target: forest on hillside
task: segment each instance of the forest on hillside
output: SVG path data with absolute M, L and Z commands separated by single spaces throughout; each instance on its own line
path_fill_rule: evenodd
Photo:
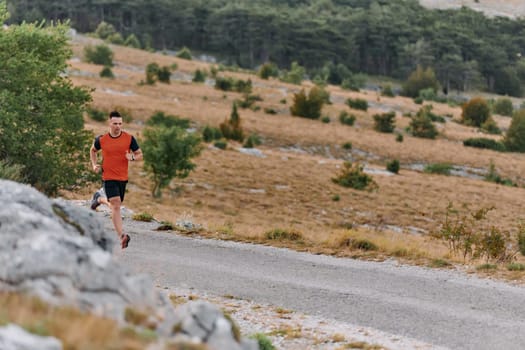
M 254 68 L 265 62 L 276 63 L 280 69 L 288 69 L 294 61 L 305 67 L 311 76 L 328 64 L 343 66 L 351 71 L 400 79 L 405 79 L 419 66 L 432 68 L 443 88 L 462 90 L 478 89 L 514 96 L 523 96 L 522 85 L 525 80 L 525 19 L 491 18 L 467 8 L 459 10 L 430 10 L 420 6 L 416 0 L 158 0 L 7 0 L 8 8 L 11 15 L 10 22 L 71 19 L 71 26 L 81 32 L 93 32 L 102 21 L 112 24 L 124 37 L 134 33 L 144 48 L 177 50 L 185 46 L 195 51 L 216 55 L 226 64 L 249 68 Z

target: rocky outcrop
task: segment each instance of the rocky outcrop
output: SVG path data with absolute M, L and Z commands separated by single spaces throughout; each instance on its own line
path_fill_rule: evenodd
M 0 180 L 0 196 L 4 204 L 0 206 L 0 290 L 29 293 L 55 305 L 72 305 L 99 315 L 108 316 L 124 324 L 125 309 L 130 308 L 147 313 L 159 334 L 164 337 L 175 339 L 188 339 L 207 344 L 210 349 L 257 349 L 257 343 L 235 339 L 232 324 L 217 307 L 208 303 L 198 302 L 182 306 L 175 310 L 167 298 L 156 290 L 150 277 L 133 273 L 115 259 L 112 252 L 117 243 L 113 232 L 106 232 L 103 224 L 93 212 L 60 199 L 50 199 L 33 188 L 15 182 Z

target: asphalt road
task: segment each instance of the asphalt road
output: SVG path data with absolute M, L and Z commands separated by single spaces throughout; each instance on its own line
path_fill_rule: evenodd
M 377 263 L 315 255 L 264 246 L 186 237 L 167 232 L 151 231 L 155 225 L 125 221 L 125 228 L 132 238 L 129 248 L 117 256 L 135 271 L 151 274 L 158 286 L 192 288 L 217 295 L 229 295 L 262 303 L 267 303 L 305 313 L 363 326 L 453 349 L 525 349 L 525 288 L 465 275 L 457 272 L 398 265 L 394 261 Z

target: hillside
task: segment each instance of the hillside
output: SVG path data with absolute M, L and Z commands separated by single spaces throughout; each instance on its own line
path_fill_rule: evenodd
M 525 3 L 520 0 L 482 0 L 478 1 L 472 0 L 420 0 L 420 2 L 424 7 L 439 9 L 455 9 L 464 6 L 469 7 L 477 11 L 479 11 L 490 17 L 499 16 L 515 18 L 522 17 L 525 15 Z
M 290 245 L 302 250 L 352 256 L 367 256 L 382 259 L 386 254 L 421 262 L 436 259 L 452 259 L 443 243 L 428 239 L 428 234 L 438 230 L 444 221 L 447 204 L 452 203 L 463 213 L 483 207 L 496 207 L 489 214 L 490 224 L 514 232 L 522 215 L 521 204 L 525 190 L 484 181 L 482 177 L 493 163 L 499 175 L 523 186 L 524 154 L 506 153 L 463 147 L 462 140 L 471 137 L 483 137 L 476 129 L 458 124 L 461 108 L 435 103 L 433 112 L 446 117 L 446 123 L 437 125 L 440 134 L 436 141 L 412 137 L 405 130 L 410 120 L 402 114 L 417 111 L 421 106 L 406 98 L 382 97 L 371 91 L 351 92 L 335 87 L 328 87 L 333 103 L 324 107 L 323 114 L 330 117 L 330 123 L 290 116 L 289 109 L 295 91 L 312 86 L 308 82 L 300 86 L 287 84 L 274 80 L 260 80 L 254 74 L 223 71 L 218 75 L 252 79 L 254 86 L 253 94 L 261 96 L 260 110 L 238 109 L 246 134 L 257 133 L 263 141 L 256 151 L 248 151 L 232 141 L 224 151 L 208 145 L 196 160 L 197 168 L 187 179 L 175 179 L 159 201 L 151 197 L 151 185 L 139 164 L 133 164 L 125 204 L 137 212 L 149 212 L 159 219 L 174 223 L 183 219 L 205 227 L 202 233 L 225 239 L 263 241 L 265 233 L 276 229 L 299 232 L 305 240 L 298 243 L 276 242 L 277 245 Z M 134 119 L 126 128 L 140 137 L 144 122 L 156 111 L 189 118 L 198 129 L 206 125 L 217 126 L 229 117 L 233 101 L 243 97 L 237 93 L 217 90 L 210 84 L 190 83 L 195 69 L 211 69 L 209 64 L 123 47 L 111 46 L 115 54 L 114 80 L 102 79 L 98 75 L 102 67 L 82 62 L 83 46 L 96 41 L 78 36 L 73 43 L 75 58 L 71 60 L 70 76 L 74 84 L 93 87 L 93 107 L 106 111 L 113 109 L 128 110 Z M 339 173 L 344 159 L 361 162 L 378 185 L 378 191 L 371 192 L 348 189 L 333 183 L 331 179 Z M 144 67 L 153 61 L 162 66 L 177 63 L 178 69 L 173 75 L 171 84 L 138 85 L 144 78 Z M 404 142 L 396 142 L 396 134 L 383 134 L 373 130 L 373 114 L 396 110 L 396 132 L 404 135 Z M 381 249 L 374 253 L 356 251 L 341 243 L 349 235 L 367 237 L 380 244 Z M 421 171 L 426 164 L 449 163 L 455 166 L 457 176 L 432 175 Z M 349 97 L 367 99 L 371 107 L 367 112 L 350 111 L 344 102 Z M 352 127 L 339 124 L 338 114 L 344 110 L 357 114 L 356 124 Z M 384 170 L 386 163 L 397 158 L 402 165 L 397 176 Z M 93 122 L 86 117 L 87 127 L 98 133 L 106 132 L 106 123 Z M 90 198 L 94 186 L 68 196 L 74 198 Z M 505 130 L 510 122 L 510 118 L 495 116 L 497 124 Z M 264 113 L 266 107 L 277 111 L 276 115 Z M 341 145 L 352 142 L 352 150 L 345 150 Z

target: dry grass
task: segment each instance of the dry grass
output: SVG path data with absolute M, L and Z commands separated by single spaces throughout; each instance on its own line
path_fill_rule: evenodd
M 420 107 L 410 99 L 381 97 L 372 92 L 349 92 L 336 87 L 328 87 L 334 103 L 324 108 L 323 115 L 330 115 L 333 121 L 327 124 L 289 115 L 289 108 L 294 93 L 302 87 L 272 80 L 266 81 L 245 73 L 220 73 L 254 81 L 254 92 L 263 98 L 260 111 L 239 110 L 246 134 L 257 133 L 264 142 L 259 148 L 266 157 L 258 157 L 241 153 L 236 149 L 241 146 L 232 142 L 225 151 L 208 146 L 196 160 L 197 168 L 187 179 L 175 179 L 160 200 L 153 199 L 150 193 L 151 184 L 138 163 L 131 166 L 129 190 L 125 204 L 136 212 L 151 213 L 157 220 L 173 222 L 184 216 L 205 227 L 201 234 L 226 239 L 268 242 L 264 233 L 278 229 L 301 233 L 301 241 L 276 241 L 271 244 L 322 253 L 378 259 L 393 255 L 403 260 L 426 264 L 437 259 L 455 260 L 448 255 L 442 243 L 429 239 L 427 233 L 438 230 L 444 218 L 449 201 L 457 207 L 468 206 L 472 209 L 495 206 L 489 217 L 490 222 L 501 229 L 513 231 L 522 217 L 521 205 L 525 190 L 462 177 L 433 175 L 410 170 L 409 165 L 443 163 L 485 169 L 493 162 L 499 174 L 521 185 L 525 184 L 521 174 L 525 173 L 525 155 L 464 147 L 460 141 L 470 137 L 485 137 L 476 130 L 457 123 L 461 114 L 461 108 L 435 103 L 433 112 L 454 117 L 445 124 L 438 124 L 440 135 L 435 141 L 412 137 L 403 132 L 410 119 L 401 115 L 406 112 L 416 112 Z M 198 128 L 206 125 L 217 126 L 229 116 L 232 102 L 242 96 L 238 93 L 218 91 L 211 86 L 177 81 L 151 86 L 138 85 L 144 78 L 143 68 L 153 61 L 165 66 L 177 63 L 179 72 L 190 74 L 197 68 L 208 68 L 206 64 L 128 48 L 111 47 L 115 50 L 117 80 L 98 78 L 99 67 L 72 59 L 71 66 L 77 73 L 71 77 L 74 84 L 94 87 L 93 106 L 106 111 L 123 105 L 132 113 L 134 120 L 126 128 L 140 138 L 144 121 L 157 110 L 190 119 Z M 351 141 L 353 156 L 358 158 L 357 151 L 367 152 L 369 156 L 362 160 L 379 186 L 379 191 L 367 192 L 340 187 L 332 182 L 348 152 L 340 146 Z M 396 142 L 395 135 L 379 133 L 373 130 L 373 114 L 386 110 L 397 110 L 397 130 L 405 134 L 404 143 Z M 341 125 L 336 119 L 340 111 L 349 110 L 344 101 L 349 97 L 367 99 L 372 107 L 367 112 L 351 111 L 358 117 L 353 127 Z M 337 240 L 344 235 L 370 240 L 378 246 L 377 251 L 362 251 L 336 245 Z M 390 175 L 383 171 L 387 162 L 397 158 L 401 164 L 400 175 Z M 87 127 L 98 133 L 106 132 L 106 124 L 86 120 Z M 87 188 L 65 195 L 72 198 L 88 198 L 93 188 Z M 497 124 L 504 129 L 509 126 L 509 118 L 496 116 Z M 513 271 L 513 279 L 524 280 L 525 273 Z M 276 115 L 264 114 L 264 106 L 279 111 Z M 81 57 L 82 43 L 75 43 L 74 52 Z M 77 72 L 96 72 L 95 76 L 81 76 Z M 312 84 L 304 83 L 303 88 L 309 88 Z M 284 98 L 287 104 L 279 102 Z
M 144 349 L 152 341 L 151 334 L 140 335 L 129 329 L 120 329 L 115 321 L 83 313 L 75 309 L 66 307 L 53 307 L 48 305 L 36 298 L 10 293 L 0 293 L 0 304 L 2 308 L 0 315 L 0 324 L 14 323 L 19 325 L 33 333 L 45 336 L 52 336 L 57 338 L 63 343 L 63 348 L 67 350 L 100 349 Z

